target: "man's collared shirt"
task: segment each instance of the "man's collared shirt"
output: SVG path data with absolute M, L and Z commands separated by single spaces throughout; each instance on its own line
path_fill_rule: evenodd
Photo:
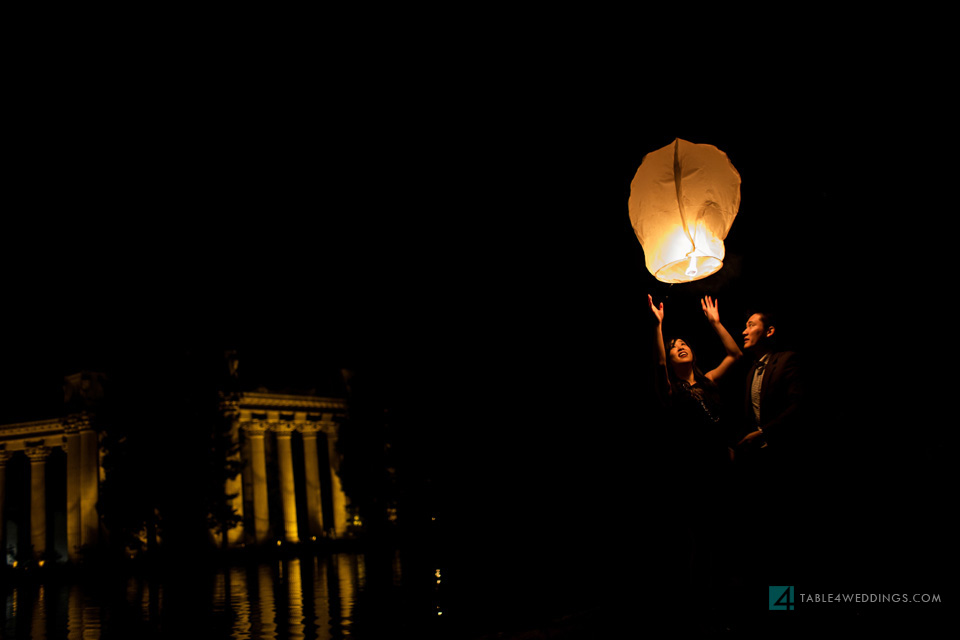
M 760 394 L 762 383 L 763 373 L 769 357 L 769 352 L 761 357 L 755 370 L 751 388 L 751 396 L 755 420 L 757 426 L 761 426 L 760 417 Z

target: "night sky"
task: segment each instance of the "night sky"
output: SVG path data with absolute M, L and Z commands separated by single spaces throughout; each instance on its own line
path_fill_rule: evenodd
M 901 572 L 937 564 L 944 536 L 933 510 L 944 488 L 938 395 L 954 330 L 933 320 L 948 308 L 948 275 L 926 267 L 948 253 L 949 187 L 933 181 L 953 176 L 934 96 L 906 112 L 883 101 L 869 85 L 838 94 L 832 88 L 783 80 L 717 109 L 708 104 L 683 114 L 630 89 L 626 78 L 612 91 L 581 77 L 576 84 L 518 78 L 452 82 L 430 76 L 405 84 L 387 82 L 389 70 L 365 79 L 334 78 L 325 92 L 278 80 L 266 94 L 238 81 L 168 93 L 134 82 L 119 106 L 93 89 L 64 120 L 51 105 L 25 129 L 2 241 L 4 421 L 20 419 L 54 405 L 63 374 L 134 360 L 168 366 L 183 353 L 238 349 L 242 373 L 278 389 L 324 389 L 342 367 L 374 372 L 403 426 L 413 475 L 431 480 L 430 495 L 449 515 L 454 554 L 489 560 L 507 549 L 544 576 L 610 542 L 636 552 L 642 534 L 627 516 L 654 497 L 669 471 L 658 464 L 658 450 L 670 440 L 650 419 L 648 292 L 664 301 L 671 328 L 690 337 L 703 359 L 720 358 L 697 303 L 702 294 L 718 297 L 722 322 L 737 338 L 752 306 L 777 307 L 790 344 L 806 354 L 825 447 L 835 443 L 854 451 L 826 502 L 855 504 L 866 516 L 827 531 L 856 549 L 855 561 L 867 567 L 882 549 Z M 726 152 L 743 179 L 741 209 L 726 242 L 727 258 L 722 271 L 695 284 L 666 286 L 649 275 L 626 211 L 630 182 L 644 155 L 678 138 L 715 145 Z M 174 379 L 157 394 L 177 391 Z

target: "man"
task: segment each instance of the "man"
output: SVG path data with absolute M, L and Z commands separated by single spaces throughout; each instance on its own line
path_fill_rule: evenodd
M 803 439 L 801 412 L 804 397 L 798 353 L 777 349 L 777 324 L 770 313 L 750 314 L 743 332 L 743 351 L 754 360 L 746 379 L 744 416 L 741 434 L 745 433 L 736 445 L 734 459 L 739 499 L 736 507 L 741 528 L 738 535 L 746 540 L 764 540 L 764 551 L 742 559 L 742 578 L 762 585 L 764 580 L 795 579 L 797 568 L 802 565 L 797 554 L 801 541 L 801 528 L 805 519 L 807 498 L 800 489 L 799 446 Z
M 792 351 L 781 351 L 777 349 L 777 329 L 773 318 L 769 313 L 752 313 L 748 319 L 743 334 L 743 349 L 754 361 L 747 376 L 745 400 L 745 434 L 737 445 L 736 452 L 744 455 L 759 454 L 758 449 L 767 449 L 779 459 L 793 454 L 802 434 L 799 424 L 803 398 L 803 392 L 798 355 Z

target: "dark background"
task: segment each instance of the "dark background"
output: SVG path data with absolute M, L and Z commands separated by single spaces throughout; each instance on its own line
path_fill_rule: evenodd
M 213 65 L 168 78 L 159 59 L 132 69 L 103 70 L 21 103 L 2 243 L 5 336 L 2 343 L 4 421 L 31 419 L 57 404 L 62 375 L 119 361 L 156 364 L 172 376 L 156 389 L 158 400 L 178 390 L 177 357 L 237 348 L 242 370 L 273 388 L 324 389 L 343 367 L 368 373 L 396 414 L 417 499 L 443 515 L 442 550 L 479 611 L 516 611 L 541 591 L 591 599 L 625 575 L 639 581 L 646 596 L 667 580 L 669 569 L 657 560 L 671 473 L 660 454 L 672 441 L 651 416 L 649 293 L 665 301 L 671 332 L 689 335 L 703 360 L 720 357 L 697 306 L 701 295 L 716 296 L 725 326 L 738 338 L 750 307 L 778 307 L 789 343 L 805 354 L 818 418 L 813 425 L 834 463 L 793 484 L 823 495 L 821 540 L 837 579 L 864 585 L 935 580 L 948 539 L 941 520 L 946 426 L 940 407 L 949 397 L 953 326 L 940 322 L 950 309 L 949 272 L 940 268 L 950 253 L 953 131 L 947 129 L 940 97 L 928 93 L 922 80 L 827 82 L 816 72 L 757 78 L 756 89 L 730 100 L 651 95 L 623 78 L 608 85 L 581 73 L 486 73 L 482 64 L 455 80 L 406 60 L 355 74 L 328 69 L 317 78 L 250 65 L 241 73 Z M 644 155 L 678 138 L 717 145 L 743 176 L 741 210 L 728 237 L 726 266 L 717 274 L 694 284 L 667 287 L 648 274 L 626 210 L 630 182 Z M 776 546 L 772 532 L 741 544 Z M 890 82 L 912 99 L 890 101 Z

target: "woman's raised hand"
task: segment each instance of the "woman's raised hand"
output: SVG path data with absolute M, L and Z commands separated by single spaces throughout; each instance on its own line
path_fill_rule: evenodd
M 717 301 L 708 296 L 707 296 L 701 300 L 702 309 L 708 321 L 712 323 L 720 323 Z
M 658 307 L 653 304 L 652 294 L 648 294 L 648 298 L 649 306 L 653 314 L 656 318 L 659 323 L 662 323 L 664 315 L 663 305 L 662 301 Z

